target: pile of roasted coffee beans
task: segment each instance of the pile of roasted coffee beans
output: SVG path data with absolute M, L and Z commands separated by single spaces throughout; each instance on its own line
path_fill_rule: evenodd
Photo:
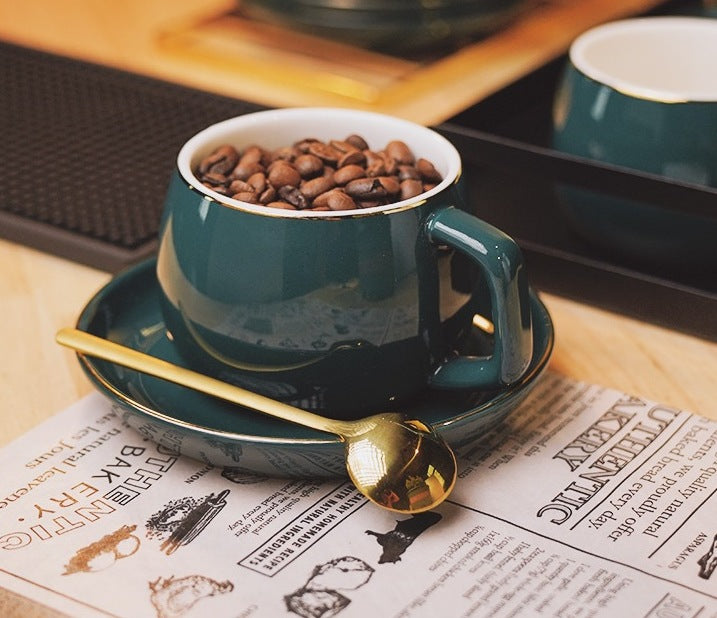
M 342 140 L 332 140 L 325 142 L 309 138 L 271 151 L 254 144 L 240 152 L 230 144 L 221 145 L 200 162 L 195 174 L 204 185 L 219 193 L 241 201 L 277 208 L 295 210 L 350 210 L 389 204 L 414 197 L 430 189 L 443 179 L 430 161 L 422 158 L 416 159 L 410 148 L 402 141 L 390 140 L 382 151 L 372 151 L 363 138 L 357 135 L 351 135 Z

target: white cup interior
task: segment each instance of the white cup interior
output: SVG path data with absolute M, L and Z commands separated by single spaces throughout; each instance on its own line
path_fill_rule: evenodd
M 244 210 L 265 214 L 269 211 L 289 217 L 355 216 L 358 212 L 364 215 L 390 210 L 406 208 L 441 191 L 457 179 L 461 171 L 460 157 L 454 146 L 445 138 L 431 129 L 396 117 L 370 112 L 337 108 L 286 108 L 259 112 L 236 117 L 210 126 L 188 140 L 179 152 L 177 162 L 180 173 L 195 188 L 222 203 Z M 201 184 L 193 172 L 201 160 L 222 144 L 231 144 L 240 151 L 253 144 L 269 149 L 287 146 L 306 138 L 314 138 L 324 141 L 335 139 L 342 140 L 352 134 L 362 135 L 372 150 L 382 150 L 390 140 L 402 140 L 407 144 L 417 158 L 424 158 L 432 162 L 444 179 L 437 186 L 418 197 L 384 206 L 355 210 L 326 212 L 281 210 L 235 200 L 222 195 Z
M 717 20 L 697 17 L 646 17 L 617 21 L 595 27 L 578 37 L 570 47 L 570 60 L 576 68 L 591 79 L 631 96 L 667 102 L 717 102 Z

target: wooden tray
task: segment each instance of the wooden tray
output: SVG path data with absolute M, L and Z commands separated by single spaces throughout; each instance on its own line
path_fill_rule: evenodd
M 598 23 L 645 12 L 665 2 L 657 0 L 526 0 L 520 12 L 507 25 L 477 40 L 463 41 L 455 48 L 409 58 L 375 52 L 243 18 L 240 4 L 235 4 L 218 14 L 191 17 L 168 26 L 157 36 L 161 52 L 195 63 L 207 63 L 226 72 L 228 79 L 234 79 L 235 96 L 269 106 L 311 105 L 349 106 L 385 112 L 426 124 L 441 122 L 563 54 L 577 34 Z

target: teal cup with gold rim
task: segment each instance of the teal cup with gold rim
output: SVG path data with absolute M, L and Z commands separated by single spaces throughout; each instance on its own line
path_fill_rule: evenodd
M 697 17 L 645 17 L 617 21 L 594 27 L 575 39 L 554 101 L 552 145 L 556 150 L 595 161 L 701 187 L 717 187 L 717 20 Z M 560 200 L 570 224 L 581 236 L 596 245 L 637 260 L 670 266 L 717 269 L 717 219 L 698 216 L 673 209 L 572 187 L 560 186 Z
M 264 111 L 233 118 L 209 127 L 192 137 L 180 150 L 166 198 L 160 236 L 157 272 L 164 318 L 175 345 L 190 366 L 271 397 L 330 416 L 348 418 L 396 408 L 430 388 L 450 390 L 496 390 L 520 378 L 532 358 L 532 333 L 528 285 L 521 253 L 513 239 L 465 211 L 460 156 L 450 142 L 431 129 L 398 118 L 370 112 L 328 108 L 295 108 Z M 376 151 L 392 140 L 402 140 L 416 156 L 431 161 L 443 179 L 416 197 L 386 205 L 338 211 L 287 210 L 231 199 L 200 183 L 196 172 L 200 161 L 222 144 L 230 144 L 240 151 L 254 144 L 271 151 L 311 137 L 320 141 L 341 140 L 358 133 Z M 486 350 L 468 345 L 478 327 Z

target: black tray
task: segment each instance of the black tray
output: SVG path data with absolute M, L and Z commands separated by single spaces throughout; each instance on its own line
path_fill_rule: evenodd
M 558 153 L 547 146 L 551 129 L 551 109 L 556 86 L 566 59 L 560 58 L 453 118 L 438 128 L 460 149 L 465 165 L 470 198 L 477 214 L 514 237 L 524 251 L 530 279 L 537 288 L 713 340 L 717 340 L 717 264 L 706 264 L 702 267 L 668 270 L 662 266 L 632 261 L 590 245 L 572 231 L 560 209 L 554 188 L 558 181 L 621 196 L 644 200 L 657 206 L 717 219 L 717 189 L 676 182 L 660 177 Z

